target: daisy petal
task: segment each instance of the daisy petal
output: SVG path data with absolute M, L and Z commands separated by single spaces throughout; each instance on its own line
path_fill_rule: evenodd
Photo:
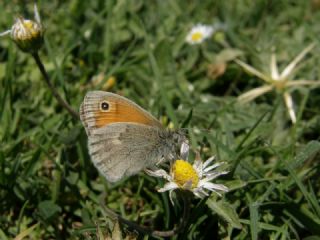
M 222 184 L 216 184 L 209 182 L 205 182 L 203 185 L 203 187 L 211 191 L 215 191 L 217 190 L 225 192 L 227 192 L 230 190 L 227 187 Z
M 262 95 L 272 90 L 273 88 L 273 86 L 271 85 L 266 85 L 264 86 L 255 88 L 245 93 L 238 96 L 238 101 L 242 102 L 243 103 L 249 102 Z
M 41 20 L 39 12 L 37 6 L 36 2 L 34 5 L 34 18 L 36 21 L 36 22 L 40 24 L 41 22 Z
M 304 58 L 306 54 L 312 50 L 313 47 L 314 49 L 315 43 L 313 43 L 307 47 L 297 56 L 295 58 L 283 71 L 280 76 L 281 79 L 288 78 L 288 77 L 293 71 L 298 63 Z
M 297 80 L 295 81 L 289 81 L 287 84 L 287 86 L 296 86 L 311 85 L 320 85 L 320 81 L 310 80 Z
M 284 92 L 283 96 L 284 98 L 285 103 L 288 110 L 289 115 L 293 124 L 297 123 L 296 122 L 296 115 L 294 111 L 292 96 L 287 92 Z
M 271 76 L 273 80 L 278 80 L 279 78 L 279 74 L 278 69 L 276 63 L 276 57 L 275 53 L 272 53 L 271 58 L 270 68 L 271 70 Z
M 0 33 L 0 37 L 7 35 L 11 33 L 11 30 L 7 30 L 7 31 Z
M 189 148 L 190 148 L 188 143 L 186 142 L 184 142 L 181 144 L 180 153 L 181 158 L 187 160 L 188 158 L 189 152 Z
M 209 195 L 203 188 L 199 190 L 199 193 L 203 195 L 201 196 L 209 196 Z M 221 197 L 223 195 L 221 193 L 213 189 L 207 189 L 210 191 L 215 193 L 219 196 Z
M 207 168 L 203 167 L 205 168 L 204 171 L 206 173 L 212 170 L 213 169 L 214 169 L 220 166 L 225 164 L 225 162 L 220 162 L 218 163 L 217 163 L 209 167 L 205 167 Z
M 219 196 L 221 197 L 223 195 L 219 192 L 214 190 L 210 190 L 215 193 Z
M 215 160 L 215 156 L 213 156 L 211 157 L 204 162 L 203 167 L 204 168 L 206 168 L 211 162 Z
M 208 196 L 210 195 L 201 188 L 197 188 L 199 189 L 196 189 L 193 191 L 194 195 L 198 197 L 199 198 L 203 198 L 207 196 Z
M 205 197 L 203 196 L 197 192 L 194 191 L 193 193 L 196 197 L 201 199 Z
M 158 192 L 163 192 L 173 190 L 179 188 L 179 187 L 176 183 L 172 182 L 169 182 L 165 184 L 163 188 L 158 189 Z
M 203 163 L 200 156 L 199 152 L 196 152 L 196 155 L 195 160 L 193 164 L 193 167 L 200 176 L 201 179 L 203 168 L 204 168 Z
M 161 169 L 156 170 L 154 171 L 147 169 L 145 169 L 145 172 L 149 175 L 155 177 L 161 177 L 169 181 L 171 181 L 171 177 L 165 170 Z
M 270 80 L 267 76 L 251 66 L 240 60 L 236 59 L 234 61 L 248 72 L 253 75 L 254 75 L 259 78 L 263 80 L 268 83 L 270 82 Z

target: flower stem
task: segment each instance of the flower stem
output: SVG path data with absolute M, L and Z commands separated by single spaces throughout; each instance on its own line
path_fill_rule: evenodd
M 50 79 L 40 58 L 37 52 L 33 53 L 32 54 L 32 55 L 39 69 L 43 76 L 45 81 L 52 93 L 59 103 L 61 105 L 70 113 L 70 115 L 76 119 L 79 119 L 79 115 L 60 95 L 57 90 L 50 81 Z
M 176 226 L 173 229 L 165 231 L 154 230 L 148 227 L 142 226 L 134 222 L 128 220 L 119 215 L 109 208 L 105 206 L 103 202 L 105 195 L 104 193 L 101 197 L 100 202 L 100 203 L 103 209 L 107 215 L 113 219 L 118 221 L 126 225 L 130 228 L 135 230 L 143 234 L 152 235 L 150 236 L 157 237 L 171 237 L 182 231 L 187 225 L 188 219 L 189 219 L 190 207 L 190 200 L 188 195 L 187 197 L 187 194 L 182 193 L 183 203 L 183 214 L 181 222 Z

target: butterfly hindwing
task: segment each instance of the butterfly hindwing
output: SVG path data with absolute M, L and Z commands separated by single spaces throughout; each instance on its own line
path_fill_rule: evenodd
M 159 136 L 159 130 L 154 127 L 148 127 L 141 124 L 114 123 L 98 129 L 94 130 L 89 137 L 89 150 L 93 163 L 102 174 L 106 177 L 108 181 L 113 182 L 120 180 L 123 176 L 130 176 L 135 174 L 147 167 L 154 165 L 160 161 L 162 157 L 170 151 L 170 147 L 163 144 Z

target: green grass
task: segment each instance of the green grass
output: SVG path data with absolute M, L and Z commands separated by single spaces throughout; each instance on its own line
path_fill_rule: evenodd
M 117 82 L 109 91 L 124 95 L 142 106 L 167 125 L 172 122 L 176 129 L 186 123 L 193 149 L 201 147 L 203 159 L 216 154 L 218 160 L 227 162 L 230 174 L 217 180 L 232 189 L 221 198 L 213 194 L 206 200 L 193 199 L 188 226 L 173 239 L 320 239 L 320 186 L 319 175 L 320 89 L 299 88 L 293 93 L 298 120 L 297 125 L 292 125 L 281 97 L 272 92 L 244 105 L 237 103 L 236 97 L 262 83 L 259 79 L 247 73 L 232 61 L 226 61 L 227 67 L 223 75 L 214 79 L 208 70 L 212 64 L 221 61 L 228 48 L 232 54 L 242 53 L 241 59 L 259 69 L 268 71 L 271 51 L 275 49 L 281 69 L 313 41 L 317 44 L 296 73 L 297 79 L 320 80 L 319 34 L 320 6 L 316 1 L 252 1 L 241 0 L 221 1 L 125 1 L 74 0 L 70 1 L 39 1 L 39 10 L 46 29 L 44 46 L 40 54 L 53 83 L 74 109 L 78 109 L 87 91 L 100 89 L 110 76 L 114 76 Z M 142 173 L 115 184 L 107 183 L 93 166 L 87 151 L 87 137 L 80 122 L 74 119 L 59 105 L 45 84 L 39 71 L 30 55 L 22 53 L 9 38 L 2 37 L 0 44 L 0 239 L 22 238 L 27 239 L 100 239 L 110 233 L 114 223 L 106 215 L 100 202 L 101 196 L 106 193 L 104 204 L 127 219 L 158 230 L 170 229 L 181 220 L 182 209 L 179 204 L 172 206 L 167 193 L 158 193 L 155 188 L 163 183 Z M 189 46 L 184 39 L 190 27 L 199 22 L 209 24 L 223 22 L 227 27 L 222 37 L 216 35 L 199 46 Z M 1 1 L 0 29 L 4 31 L 13 24 L 15 16 L 21 15 L 32 18 L 32 5 L 17 1 Z M 130 235 L 128 229 L 122 225 L 122 233 Z M 139 234 L 138 239 L 154 239 Z M 100 77 L 100 84 L 92 80 Z

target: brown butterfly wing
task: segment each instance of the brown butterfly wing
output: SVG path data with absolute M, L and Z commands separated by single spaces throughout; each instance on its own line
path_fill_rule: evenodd
M 88 146 L 92 161 L 99 171 L 111 182 L 116 182 L 125 176 L 129 176 L 137 173 L 146 167 L 154 165 L 161 160 L 163 156 L 168 155 L 171 149 L 171 144 L 167 144 L 165 131 L 159 121 L 146 111 L 133 102 L 121 96 L 112 93 L 99 91 L 92 91 L 87 93 L 83 102 L 80 108 L 80 117 L 88 136 Z M 102 103 L 106 103 L 106 110 L 102 109 Z
M 100 172 L 105 176 L 108 181 L 115 182 L 126 176 L 130 176 L 135 174 L 147 167 L 155 165 L 163 159 L 163 157 L 169 155 L 173 146 L 167 143 L 166 138 L 160 137 L 162 135 L 157 127 L 150 127 L 145 125 L 133 123 L 114 123 L 104 127 L 93 130 L 88 143 L 90 155 L 94 164 Z
M 86 129 L 87 134 L 90 135 L 93 129 L 100 128 L 112 123 L 123 122 L 137 123 L 155 127 L 162 128 L 162 126 L 159 121 L 146 111 L 142 108 L 130 100 L 116 94 L 100 91 L 89 91 L 80 107 L 80 117 Z M 105 111 L 101 109 L 101 105 L 103 102 L 108 105 L 108 110 Z

